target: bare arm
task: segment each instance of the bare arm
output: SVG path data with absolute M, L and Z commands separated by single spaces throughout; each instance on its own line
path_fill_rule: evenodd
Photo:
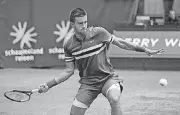
M 74 74 L 74 70 L 75 66 L 74 62 L 66 62 L 66 69 L 61 73 L 59 77 L 55 77 L 55 78 L 43 84 L 39 87 L 39 93 L 44 93 L 48 91 L 48 89 L 49 89 L 65 81 L 69 78 Z
M 60 77 L 55 77 L 55 79 L 57 83 L 58 84 L 59 84 L 65 81 L 69 78 L 74 74 L 74 62 L 66 62 L 66 68 L 60 75 Z
M 137 47 L 142 49 L 141 53 L 142 52 L 145 52 L 145 49 L 147 48 L 145 48 L 133 43 L 134 42 L 130 42 L 122 39 L 115 36 L 114 37 L 113 35 L 114 39 L 112 43 L 117 46 L 123 49 L 135 51 L 137 50 Z
M 129 50 L 140 52 L 144 52 L 149 56 L 153 56 L 151 55 L 158 54 L 164 52 L 164 50 L 163 49 L 157 50 L 151 50 L 147 48 L 141 46 L 132 42 L 127 41 L 122 39 L 115 36 L 114 37 L 113 35 L 114 39 L 112 43 L 120 48 L 124 49 Z

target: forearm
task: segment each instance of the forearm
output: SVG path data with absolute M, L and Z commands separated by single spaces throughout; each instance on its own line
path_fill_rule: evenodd
M 139 45 L 136 45 L 134 48 L 135 51 L 140 52 L 146 52 L 147 50 L 148 49 Z
M 71 71 L 66 70 L 64 71 L 60 74 L 60 77 L 56 77 L 46 83 L 49 89 L 50 88 L 51 88 L 65 81 L 69 78 L 71 78 L 69 77 L 73 75 L 73 72 Z
M 113 44 L 121 48 L 126 50 L 130 50 L 140 52 L 146 52 L 147 48 L 141 46 L 132 42 L 127 41 L 122 39 L 115 36 L 114 35 L 114 39 Z
M 114 39 L 112 43 L 120 48 L 124 49 L 129 50 L 140 52 L 144 52 L 149 56 L 151 56 L 155 54 L 159 54 L 165 51 L 163 49 L 157 50 L 152 50 L 139 45 L 132 42 L 127 41 L 122 39 L 123 38 L 118 38 L 115 36 L 114 35 Z
M 140 52 L 146 52 L 147 50 L 148 49 L 144 47 L 134 43 L 125 41 L 123 42 L 124 46 L 125 44 L 124 49 Z

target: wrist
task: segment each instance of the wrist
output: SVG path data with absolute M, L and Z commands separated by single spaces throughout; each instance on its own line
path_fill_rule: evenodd
M 135 49 L 135 51 L 140 52 L 146 52 L 148 50 L 144 47 L 140 46 L 136 46 Z
M 51 80 L 45 83 L 47 84 L 48 88 L 51 88 L 57 85 L 58 84 L 56 80 L 54 79 Z

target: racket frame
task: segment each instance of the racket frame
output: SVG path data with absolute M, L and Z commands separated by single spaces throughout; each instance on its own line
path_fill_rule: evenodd
M 17 90 L 13 90 L 5 92 L 4 95 L 6 98 L 12 101 L 21 102 L 25 102 L 30 100 L 32 94 L 37 92 L 40 90 L 37 89 L 36 89 L 29 91 Z M 15 92 L 19 93 L 17 92 L 22 93 L 28 96 L 28 99 L 24 100 L 19 100 L 13 99 L 6 95 L 9 93 L 11 93 L 11 92 Z

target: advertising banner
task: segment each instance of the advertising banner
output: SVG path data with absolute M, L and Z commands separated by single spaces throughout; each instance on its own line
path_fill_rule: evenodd
M 154 56 L 152 57 L 159 58 L 180 58 L 180 31 L 114 31 L 114 35 L 123 39 L 125 39 L 132 42 L 148 48 L 153 49 L 164 49 L 165 51 L 163 54 Z M 111 46 L 110 51 L 109 50 L 110 57 L 149 57 L 143 53 L 136 52 L 132 51 L 125 51 L 127 50 L 120 49 L 115 46 Z
M 12 25 L 12 27 L 13 31 L 9 33 L 9 38 L 11 38 L 7 41 L 1 41 L 4 42 L 4 48 L 5 48 L 3 53 L 5 58 L 6 64 L 8 64 L 8 62 L 11 62 L 11 65 L 17 65 L 15 66 L 22 65 L 20 66 L 24 65 L 28 66 L 28 67 L 34 64 L 35 59 L 36 55 L 40 55 L 44 54 L 44 48 L 42 47 L 34 48 L 34 45 L 37 41 L 37 39 L 36 39 L 38 35 L 36 32 L 35 27 L 28 27 L 28 23 L 26 21 L 24 22 L 19 22 L 15 25 Z M 5 43 L 8 42 L 8 44 Z
M 31 0 L 25 0 L 27 1 L 22 0 L 14 1 L 4 0 L 0 2 L 0 53 L 1 51 L 0 65 L 3 65 L 3 67 L 29 67 L 32 65 L 34 65 L 35 55 L 41 55 L 43 52 L 43 48 L 39 47 L 38 48 L 34 48 L 34 44 L 36 44 L 37 40 L 37 31 L 35 27 L 32 23 L 32 19 L 31 15 L 32 15 L 31 9 L 32 7 Z

